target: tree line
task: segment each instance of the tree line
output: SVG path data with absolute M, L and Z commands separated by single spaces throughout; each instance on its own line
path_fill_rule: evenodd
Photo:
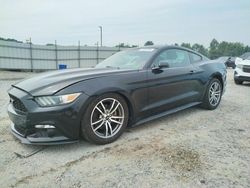
M 15 39 L 7 38 L 8 39 L 0 37 L 0 40 L 12 42 L 23 43 L 22 41 L 19 41 Z
M 245 53 L 246 52 L 250 52 L 250 47 L 239 42 L 227 42 L 225 41 L 219 42 L 215 39 L 213 39 L 210 43 L 209 47 L 207 48 L 206 49 L 203 45 L 196 43 L 192 45 L 189 43 L 182 43 L 181 46 L 184 47 L 189 48 L 202 54 L 212 59 L 215 59 L 222 56 L 238 57 Z
M 245 53 L 246 52 L 250 52 L 250 46 L 246 45 L 246 46 L 243 44 L 239 42 L 227 42 L 225 41 L 219 42 L 215 39 L 213 39 L 210 43 L 209 47 L 207 48 L 205 47 L 201 44 L 196 43 L 192 45 L 193 44 L 187 43 L 182 43 L 180 46 L 191 49 L 200 53 L 212 59 L 215 59 L 222 56 L 237 57 L 238 57 Z M 144 45 L 144 46 L 153 45 L 153 42 L 151 41 L 147 41 Z M 176 43 L 175 45 L 178 46 L 180 45 Z
M 244 44 L 239 42 L 228 42 L 224 41 L 220 42 L 215 39 L 213 39 L 210 43 L 209 47 L 207 48 L 201 44 L 197 43 L 193 44 L 187 43 L 181 43 L 180 45 L 176 43 L 174 45 L 188 48 L 198 52 L 212 59 L 215 59 L 222 56 L 236 57 L 240 56 L 246 52 L 250 52 L 250 46 Z M 138 47 L 138 45 L 131 45 L 123 43 L 119 43 L 121 44 L 116 45 L 116 47 L 131 48 Z M 19 41 L 15 39 L 9 39 L 11 38 L 6 39 L 0 37 L 0 41 L 1 40 L 22 43 L 24 42 L 20 41 Z M 153 41 L 148 41 L 143 45 L 146 46 L 154 45 Z M 55 45 L 53 44 L 46 44 L 49 45 Z

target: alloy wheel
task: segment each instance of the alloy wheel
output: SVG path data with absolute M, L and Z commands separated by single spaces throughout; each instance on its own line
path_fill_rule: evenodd
M 209 101 L 210 105 L 215 106 L 220 102 L 221 92 L 221 85 L 217 82 L 213 82 L 210 87 L 209 92 Z
M 121 103 L 117 100 L 113 98 L 105 98 L 98 102 L 93 109 L 91 113 L 91 126 L 92 130 L 98 137 L 103 138 L 109 138 L 114 136 L 118 133 L 122 126 L 124 121 L 124 109 Z

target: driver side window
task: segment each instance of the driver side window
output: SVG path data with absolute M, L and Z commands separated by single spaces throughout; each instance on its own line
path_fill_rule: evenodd
M 183 67 L 189 65 L 190 63 L 188 52 L 184 51 L 185 50 L 175 49 L 169 49 L 162 52 L 157 56 L 152 65 L 152 67 L 158 67 L 161 62 L 168 63 L 170 68 L 177 67 Z

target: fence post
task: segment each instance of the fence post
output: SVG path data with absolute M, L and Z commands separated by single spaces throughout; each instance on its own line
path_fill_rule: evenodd
M 33 63 L 32 50 L 32 45 L 31 38 L 29 39 L 30 51 L 30 58 L 31 68 L 31 72 L 33 72 Z
M 57 47 L 57 41 L 55 39 L 55 57 L 56 65 L 56 69 L 58 69 L 58 60 Z
M 97 65 L 99 62 L 99 45 L 97 41 L 97 51 L 96 49 L 97 53 Z
M 78 41 L 78 68 L 80 68 L 80 41 Z

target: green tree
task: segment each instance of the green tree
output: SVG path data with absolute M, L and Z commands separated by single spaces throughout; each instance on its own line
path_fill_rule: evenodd
M 20 41 L 19 41 L 15 39 L 7 38 L 8 39 L 0 37 L 0 40 L 13 42 L 22 43 L 24 42 Z
M 209 56 L 211 59 L 215 59 L 221 56 L 219 54 L 218 51 L 219 42 L 215 39 L 213 39 L 210 44 L 209 49 Z
M 250 46 L 246 45 L 248 46 L 245 46 L 245 48 L 244 52 L 250 52 Z
M 215 39 L 213 39 L 210 44 L 210 49 L 217 49 L 219 44 L 219 42 Z
M 120 43 L 114 47 L 127 48 L 134 48 L 139 46 L 137 45 L 131 45 L 123 43 Z
M 192 49 L 191 44 L 189 43 L 183 43 L 182 42 L 181 47 L 183 47 L 187 48 Z
M 131 45 L 131 48 L 135 48 L 139 46 L 137 45 Z
M 203 45 L 196 43 L 192 45 L 192 48 L 193 50 L 198 52 L 206 56 L 208 56 L 208 51 Z
M 155 44 L 151 41 L 148 41 L 143 45 L 146 46 L 154 45 Z
M 227 42 L 225 41 L 219 42 L 215 39 L 213 39 L 210 44 L 209 51 L 209 56 L 212 60 L 213 59 L 223 56 L 227 56 L 234 57 L 241 56 L 247 49 L 248 51 L 248 47 L 245 47 L 244 44 L 237 42 Z

